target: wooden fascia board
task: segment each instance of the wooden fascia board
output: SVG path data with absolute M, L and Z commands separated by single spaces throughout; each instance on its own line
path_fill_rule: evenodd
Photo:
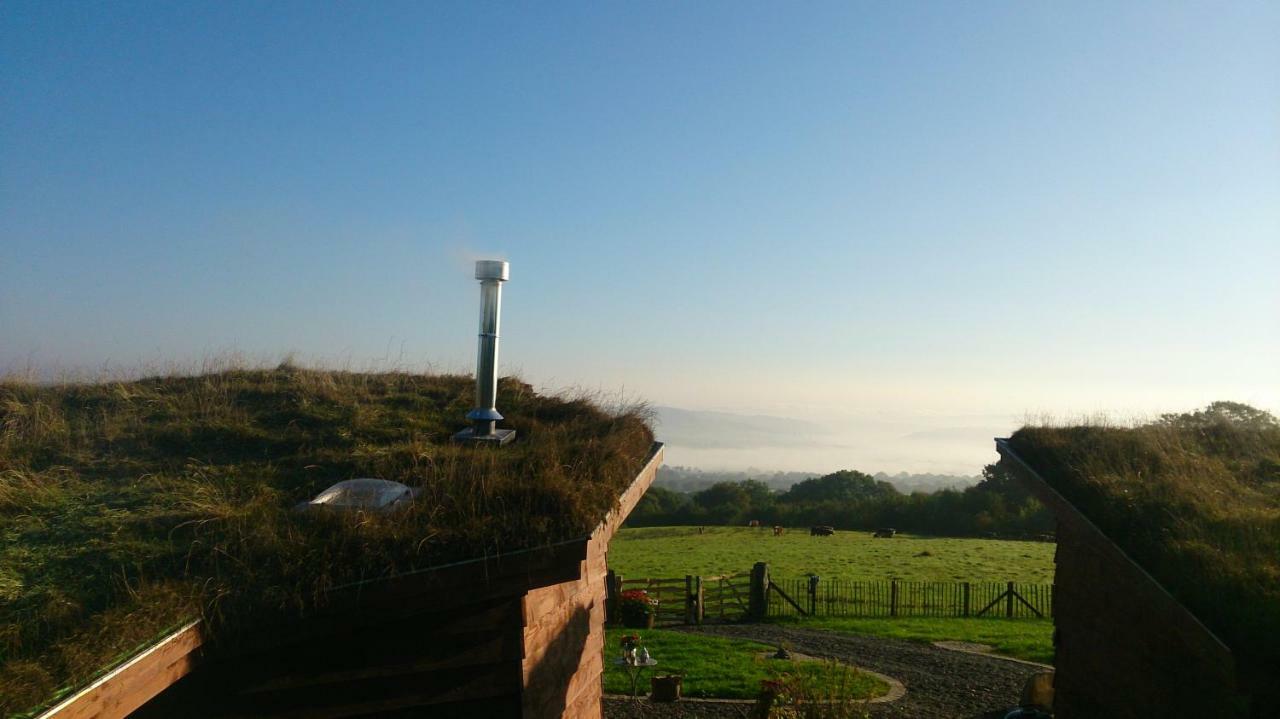
M 1220 638 L 1136 561 L 1132 558 L 1078 508 L 1055 489 L 1012 449 L 1006 438 L 995 438 L 997 450 L 1002 457 L 1008 459 L 1015 476 L 1043 503 L 1049 507 L 1059 521 L 1068 523 L 1092 540 L 1095 547 L 1129 569 L 1156 594 L 1172 606 L 1186 624 L 1202 634 L 1220 654 L 1220 661 L 1234 663 L 1233 652 Z
M 654 442 L 646 463 L 629 486 L 620 496 L 618 504 L 597 526 L 590 535 L 590 540 L 607 543 L 620 526 L 634 509 L 655 479 L 658 468 L 662 465 L 664 456 L 664 443 Z
M 149 648 L 125 662 L 40 715 L 38 719 L 115 719 L 127 716 L 175 682 L 192 671 L 201 656 L 196 651 L 203 643 L 201 622 L 196 620 L 170 634 Z

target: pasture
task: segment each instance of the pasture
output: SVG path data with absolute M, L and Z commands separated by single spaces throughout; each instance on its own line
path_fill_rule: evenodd
M 774 536 L 770 528 L 707 527 L 701 535 L 698 527 L 623 528 L 610 543 L 608 562 L 611 569 L 627 578 L 681 577 L 687 574 L 710 576 L 735 572 L 748 572 L 755 562 L 768 561 L 772 577 L 791 580 L 812 572 L 824 577 L 855 581 L 900 579 L 906 581 L 939 582 L 1016 582 L 1048 584 L 1054 582 L 1054 543 L 1027 541 L 932 537 L 900 534 L 893 538 L 875 538 L 867 531 L 838 531 L 831 537 L 810 537 L 807 528 L 788 528 L 782 536 Z

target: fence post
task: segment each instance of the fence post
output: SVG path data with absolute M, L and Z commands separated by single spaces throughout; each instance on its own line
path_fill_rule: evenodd
M 703 578 L 700 576 L 695 576 L 695 623 L 699 625 L 703 624 L 705 613 L 704 602 L 705 596 Z
M 1011 619 L 1014 615 L 1014 599 L 1015 595 L 1014 582 L 1010 581 L 1007 583 L 1006 602 L 1006 616 Z
M 767 617 L 769 580 L 767 563 L 757 562 L 753 567 L 751 572 L 748 603 L 748 616 L 753 621 L 762 621 Z
M 890 605 L 890 617 L 897 617 L 898 593 L 898 581 L 896 578 L 891 580 Z
M 810 616 L 816 616 L 817 595 L 817 591 L 819 580 L 819 576 L 815 574 L 810 574 L 808 586 L 809 600 L 809 612 Z
M 611 570 L 607 570 L 606 581 L 606 611 L 607 621 L 612 624 L 618 624 L 620 621 L 620 604 L 619 600 L 621 592 L 623 577 Z
M 970 598 L 970 582 L 963 582 L 963 612 L 962 616 L 969 617 L 971 609 Z
M 695 624 L 696 602 L 696 597 L 694 593 L 694 579 L 692 575 L 685 575 L 685 604 L 684 624 Z

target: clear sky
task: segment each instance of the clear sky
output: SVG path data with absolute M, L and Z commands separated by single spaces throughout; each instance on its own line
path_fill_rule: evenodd
M 540 386 L 598 388 L 677 407 L 836 421 L 882 417 L 921 431 L 986 425 L 993 416 L 1154 413 L 1230 398 L 1280 411 L 1280 3 L 524 3 L 7 3 L 0 4 L 0 368 L 43 370 L 185 365 L 233 352 L 272 362 L 290 351 L 309 363 L 470 369 L 478 300 L 469 261 L 492 254 L 513 262 L 504 311 L 503 365 Z

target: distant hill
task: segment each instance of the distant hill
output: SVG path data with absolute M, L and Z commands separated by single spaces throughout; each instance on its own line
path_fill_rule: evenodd
M 983 478 L 979 475 L 957 475 L 924 473 L 920 474 L 902 472 L 892 475 L 882 472 L 877 472 L 872 476 L 879 481 L 887 481 L 902 493 L 923 492 L 930 493 L 945 489 L 960 490 L 977 484 Z
M 739 482 L 749 479 L 760 480 L 776 492 L 784 491 L 798 482 L 820 476 L 817 472 L 789 472 L 749 469 L 741 471 L 711 471 L 679 466 L 663 466 L 659 471 L 654 485 L 682 493 L 693 493 L 704 489 L 718 482 Z M 923 492 L 930 493 L 944 489 L 962 489 L 976 484 L 981 480 L 981 476 L 899 473 L 891 475 L 881 471 L 873 475 L 876 480 L 889 482 L 902 493 Z

